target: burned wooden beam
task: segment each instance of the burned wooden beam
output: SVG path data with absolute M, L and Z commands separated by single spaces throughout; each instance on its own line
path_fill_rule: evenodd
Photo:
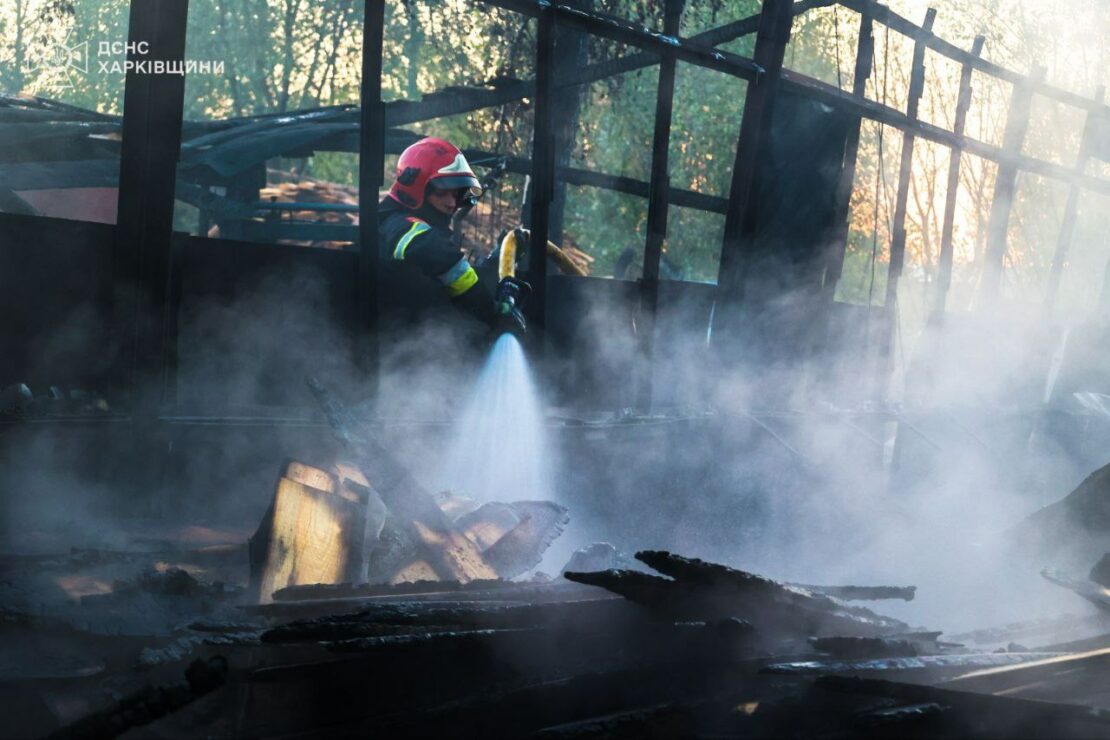
M 359 127 L 359 191 L 368 195 L 359 199 L 359 251 L 357 267 L 356 312 L 351 340 L 354 347 L 354 355 L 360 369 L 370 377 L 372 398 L 377 395 L 376 385 L 379 375 L 379 355 L 377 342 L 379 237 L 378 230 L 378 201 L 376 196 L 382 184 L 385 160 L 384 142 L 385 126 L 385 103 L 381 100 L 384 29 L 384 3 L 365 0 L 363 22 L 362 48 L 361 107 Z
M 737 342 L 736 317 L 744 300 L 746 276 L 754 247 L 754 213 L 750 206 L 751 194 L 758 190 L 758 165 L 770 133 L 773 112 L 782 77 L 785 52 L 790 38 L 793 16 L 789 0 L 768 0 L 762 5 L 753 62 L 760 72 L 749 82 L 742 115 L 729 193 L 729 208 L 726 215 L 718 275 L 717 304 L 714 314 L 714 323 L 721 322 L 721 327 L 713 326 L 718 336 L 724 328 L 726 345 Z
M 956 206 L 959 187 L 959 176 L 963 147 L 954 146 L 951 150 L 947 177 L 946 196 L 942 225 L 940 250 L 938 261 L 936 296 L 933 309 L 936 316 L 944 314 L 948 291 L 951 285 L 954 250 L 953 238 Z M 972 66 L 965 63 L 962 67 L 953 126 L 953 133 L 963 137 L 968 112 L 970 108 L 972 91 Z M 978 58 L 981 54 L 986 39 L 982 36 L 976 36 L 971 51 L 971 55 Z
M 806 590 L 847 601 L 896 600 L 912 601 L 915 597 L 916 586 L 899 587 L 895 586 L 825 586 L 798 584 L 785 584 L 789 586 Z
M 1078 183 L 1071 183 L 1069 190 L 1047 286 L 1044 301 L 1046 310 L 1051 311 L 1054 305 L 1063 271 L 1066 264 L 1077 220 L 1080 191 Z M 1076 174 L 1083 174 L 1094 148 L 1095 129 L 1098 115 L 1093 111 L 1088 111 L 1075 164 Z M 1100 85 L 1096 92 L 1095 101 L 1102 102 L 1105 96 L 1105 87 Z
M 393 126 L 424 121 L 496 106 L 521 99 L 535 97 L 535 80 L 497 80 L 483 87 L 456 88 L 426 95 L 419 101 L 397 100 L 385 104 L 384 125 Z M 555 81 L 555 90 L 560 91 L 610 78 L 660 64 L 660 54 L 638 51 L 624 56 L 569 70 Z M 683 41 L 697 47 L 715 47 L 757 32 L 759 15 L 753 15 L 688 37 Z M 831 5 L 833 0 L 803 0 L 794 3 L 793 15 L 800 15 L 813 8 Z M 485 0 L 494 4 L 498 0 Z
M 400 597 L 429 594 L 457 596 L 459 592 L 468 592 L 507 589 L 520 586 L 510 581 L 498 580 L 477 580 L 464 583 L 457 581 L 418 581 L 395 584 L 355 584 L 349 583 L 298 585 L 286 587 L 275 592 L 273 596 L 275 601 L 297 602 L 330 599 L 354 599 L 381 596 L 391 596 Z
M 1106 553 L 1100 559 L 1092 568 L 1088 576 L 1089 580 L 1106 588 L 1110 588 L 1110 553 Z
M 999 161 L 987 228 L 987 244 L 979 290 L 982 302 L 988 304 L 996 300 L 1000 291 L 1006 254 L 1008 249 L 1008 226 L 1016 190 L 1019 167 L 1013 160 Z M 1015 85 L 1012 96 L 1003 139 L 1002 150 L 1008 154 L 1016 156 L 1021 154 L 1030 119 L 1034 85 L 1045 78 L 1046 69 L 1042 66 L 1036 66 L 1027 80 Z
M 463 701 L 445 705 L 418 717 L 408 716 L 387 719 L 377 724 L 384 734 L 408 736 L 449 736 L 465 726 L 473 736 L 508 737 L 524 736 L 547 737 L 639 737 L 652 736 L 671 725 L 652 724 L 650 733 L 637 732 L 643 726 L 635 721 L 625 724 L 632 734 L 606 734 L 612 727 L 605 719 L 619 713 L 644 714 L 644 719 L 655 720 L 660 716 L 653 710 L 662 704 L 672 707 L 675 702 L 703 701 L 720 693 L 719 686 L 741 687 L 725 692 L 731 697 L 750 692 L 743 685 L 753 670 L 748 666 L 716 670 L 692 663 L 675 665 L 591 672 L 563 679 L 509 687 L 482 695 L 476 694 Z M 734 710 L 738 702 L 733 698 L 727 705 Z M 673 737 L 696 736 L 678 731 Z M 594 729 L 604 730 L 599 734 L 592 734 Z
M 905 113 L 867 99 L 860 100 L 839 88 L 803 74 L 783 69 L 782 82 L 784 88 L 799 95 L 858 114 L 869 119 L 889 125 L 901 131 L 912 131 L 918 137 L 947 146 L 962 146 L 964 151 L 993 162 L 1012 164 L 1022 171 L 1030 172 L 1063 182 L 1076 183 L 1090 192 L 1110 193 L 1110 180 L 1086 173 L 1077 173 L 1073 168 L 1021 154 L 965 136 L 959 136 L 944 128 L 907 117 Z
M 678 624 L 653 618 L 626 602 L 617 600 L 635 620 L 610 619 L 594 613 L 589 619 L 571 620 L 554 613 L 546 626 L 471 629 L 329 642 L 326 649 L 345 654 L 345 658 L 266 667 L 251 673 L 252 711 L 261 711 L 261 718 L 248 718 L 247 722 L 303 722 L 308 726 L 323 720 L 329 724 L 362 723 L 364 727 L 438 727 L 439 707 L 456 716 L 488 710 L 490 697 L 502 697 L 504 691 L 531 687 L 545 696 L 557 683 L 614 671 L 633 671 L 663 689 L 676 686 L 674 678 L 677 669 L 708 684 L 711 676 L 755 673 L 750 661 L 749 632 L 742 623 L 714 624 Z M 312 697 L 308 718 L 280 701 L 291 692 Z M 501 724 L 501 733 L 513 725 L 509 716 L 485 715 Z M 573 719 L 557 715 L 543 724 Z M 685 680 L 677 685 L 690 692 L 693 684 Z M 610 702 L 615 694 L 599 695 L 597 699 Z M 639 691 L 640 681 L 627 686 Z M 365 690 L 371 680 L 376 690 Z
M 263 632 L 259 638 L 262 643 L 275 645 L 314 642 L 342 643 L 372 638 L 401 636 L 410 637 L 458 631 L 458 625 L 438 625 L 386 624 L 375 622 L 361 622 L 320 620 L 309 624 L 280 626 Z
M 567 78 L 588 66 L 589 36 L 566 28 L 557 28 L 555 35 L 555 63 L 553 92 L 554 98 L 554 108 L 561 113 L 556 120 L 554 133 L 555 149 L 554 167 L 556 172 L 552 202 L 550 208 L 549 241 L 557 245 L 562 243 L 567 194 L 567 183 L 558 178 L 558 170 L 568 166 L 572 157 L 579 125 L 584 87 L 564 84 Z M 572 6 L 588 11 L 592 9 L 594 0 L 568 0 Z
M 969 672 L 944 683 L 946 688 L 1047 701 L 1100 704 L 1105 708 L 1104 695 L 1110 675 L 1110 648 L 1104 648 L 1071 655 L 1047 656 L 1043 659 L 1010 666 L 1002 666 Z
M 599 590 L 563 581 L 541 582 L 522 582 L 502 580 L 477 580 L 464 583 L 456 581 L 418 581 L 393 584 L 323 584 L 291 586 L 274 593 L 274 601 L 292 603 L 316 602 L 322 606 L 327 603 L 347 603 L 356 608 L 375 602 L 386 603 L 401 601 L 452 601 L 477 603 L 495 601 L 531 604 L 577 601 L 601 598 L 609 598 L 609 594 Z
M 895 638 L 841 637 L 826 637 L 822 638 L 811 638 L 809 642 L 818 651 L 829 654 L 837 658 L 866 658 L 911 657 L 921 654 L 920 644 L 910 640 Z
M 921 41 L 929 48 L 941 55 L 998 79 L 1016 84 L 1020 84 L 1027 80 L 1026 76 L 971 53 L 937 36 L 932 32 L 893 12 L 888 6 L 872 0 L 837 0 L 839 4 L 862 13 L 869 13 L 880 23 L 916 41 Z M 1105 110 L 1100 102 L 1052 85 L 1040 80 L 1033 82 L 1033 90 L 1038 94 L 1065 104 L 1089 111 Z
M 855 182 L 862 118 L 861 116 L 850 125 L 845 143 L 843 166 L 836 190 L 835 214 L 836 233 L 826 261 L 826 271 L 822 288 L 822 302 L 832 303 L 836 290 L 843 268 L 850 228 L 850 212 L 851 198 Z M 874 52 L 873 22 L 870 13 L 861 14 L 857 42 L 857 53 L 853 79 L 852 95 L 860 100 L 866 97 L 866 84 L 872 72 Z
M 880 370 L 876 382 L 879 398 L 885 398 L 889 381 L 894 368 L 894 344 L 900 312 L 896 311 L 899 281 L 903 271 L 907 234 L 905 225 L 912 174 L 912 165 L 915 134 L 912 129 L 904 129 L 903 133 L 898 183 L 891 227 L 891 236 L 889 248 L 889 262 L 884 305 L 887 324 L 883 329 L 880 341 Z M 910 75 L 906 116 L 911 121 L 917 121 L 919 104 L 924 90 L 925 78 L 925 45 L 920 39 L 915 42 Z M 936 9 L 928 8 L 922 29 L 930 31 L 936 16 Z
M 388 635 L 363 636 L 324 642 L 328 650 L 339 653 L 373 653 L 377 655 L 388 652 L 406 652 L 406 657 L 413 660 L 442 659 L 447 655 L 464 654 L 459 656 L 466 663 L 466 653 L 485 653 L 514 645 L 519 649 L 526 649 L 533 644 L 543 628 L 531 627 L 519 628 L 463 630 L 422 631 Z
M 143 726 L 179 709 L 222 686 L 225 682 L 228 670 L 227 660 L 220 655 L 206 660 L 196 660 L 185 670 L 185 681 L 163 686 L 149 685 L 121 699 L 112 706 L 88 716 L 53 733 L 48 737 L 59 740 L 97 740 L 115 737 L 131 729 Z
M 405 539 L 418 546 L 426 559 L 423 573 L 430 568 L 434 577 L 458 580 L 495 579 L 498 575 L 483 559 L 479 548 L 454 527 L 434 499 L 393 456 L 374 430 L 365 425 L 358 425 L 343 405 L 315 379 L 310 378 L 308 384 L 339 441 L 347 448 L 353 461 L 366 477 L 366 487 L 377 494 L 389 511 L 385 526 L 395 528 Z M 414 580 L 416 571 L 381 573 L 386 580 Z M 393 562 L 387 553 L 378 560 Z
M 872 679 L 838 676 L 822 676 L 815 681 L 818 689 L 844 695 L 867 695 L 886 698 L 897 702 L 918 704 L 932 702 L 951 707 L 942 735 L 969 737 L 1084 738 L 1105 736 L 1110 730 L 1110 712 L 1089 707 L 1033 701 L 1002 696 L 993 696 L 951 689 Z
M 886 618 L 865 609 L 847 606 L 828 597 L 792 589 L 765 578 L 721 565 L 683 557 L 660 551 L 644 551 L 636 554 L 637 559 L 671 578 L 665 578 L 637 571 L 613 570 L 596 573 L 565 573 L 566 579 L 605 588 L 651 608 L 655 612 L 676 619 L 713 619 L 739 617 L 749 621 L 763 634 L 783 637 L 804 638 L 816 635 L 872 636 L 909 631 L 908 626 L 897 620 Z
M 129 114 L 122 123 L 123 137 L 120 150 L 118 215 L 113 253 L 116 342 L 124 347 L 118 356 L 130 362 L 124 377 L 137 441 L 153 433 L 160 403 L 176 403 L 176 375 L 166 356 L 176 338 L 176 316 L 168 300 L 172 269 L 171 246 L 177 162 L 181 147 L 185 76 L 136 71 L 154 63 L 139 65 L 138 52 L 130 52 L 128 62 L 133 65 L 126 75 L 124 102 Z M 150 57 L 164 64 L 184 62 L 188 0 L 176 0 L 155 4 L 142 3 L 130 6 L 127 49 L 149 46 Z
M 1089 580 L 1078 580 L 1050 570 L 1044 570 L 1040 575 L 1050 582 L 1070 590 L 1102 609 L 1110 612 L 1110 588 Z
M 545 3 L 539 8 L 536 35 L 536 96 L 533 114 L 532 165 L 526 196 L 527 212 L 522 214 L 522 220 L 531 230 L 531 240 L 534 245 L 544 245 L 548 242 L 550 209 L 554 194 L 555 172 L 555 141 L 554 137 L 555 111 L 553 104 L 556 18 L 555 7 Z M 528 321 L 542 330 L 546 320 L 547 270 L 547 256 L 542 246 L 534 246 L 528 250 L 528 279 L 532 287 L 532 295 L 527 305 Z M 536 354 L 542 356 L 544 345 L 533 341 Z
M 667 232 L 670 182 L 668 165 L 677 61 L 673 55 L 667 54 L 662 58 L 657 86 L 647 221 L 647 230 L 639 295 L 639 309 L 637 325 L 638 353 L 636 372 L 636 406 L 645 413 L 649 412 L 652 404 L 653 355 L 658 302 L 661 256 Z M 685 0 L 666 0 L 664 4 L 664 34 L 677 38 Z
M 638 607 L 621 599 L 606 598 L 597 600 L 544 604 L 511 605 L 428 602 L 406 602 L 395 604 L 378 604 L 360 611 L 301 619 L 273 628 L 262 635 L 263 642 L 289 642 L 324 639 L 319 636 L 327 633 L 329 639 L 341 639 L 344 634 L 355 635 L 367 625 L 407 625 L 415 627 L 448 627 L 466 629 L 506 629 L 563 625 L 586 627 L 595 623 L 644 622 L 650 616 Z
M 731 53 L 691 43 L 687 40 L 658 33 L 623 19 L 599 13 L 587 12 L 558 3 L 552 3 L 545 0 L 481 0 L 488 4 L 542 19 L 545 14 L 550 14 L 553 23 L 597 36 L 633 46 L 655 54 L 674 54 L 679 60 L 751 79 L 758 78 L 764 71 L 759 63 Z M 791 9 L 787 7 L 786 11 L 792 17 Z
M 567 184 L 605 189 L 645 198 L 651 197 L 650 183 L 635 178 L 598 172 L 581 168 L 556 166 L 556 177 Z M 671 205 L 722 214 L 727 211 L 728 202 L 726 198 L 673 187 L 668 189 L 668 199 Z M 507 157 L 505 161 L 507 171 L 527 175 L 531 173 L 531 158 Z M 494 153 L 466 147 L 463 154 L 472 162 L 498 158 Z M 415 141 L 419 136 L 413 136 L 406 139 L 399 136 L 389 147 L 391 153 L 400 153 L 403 149 L 402 143 Z

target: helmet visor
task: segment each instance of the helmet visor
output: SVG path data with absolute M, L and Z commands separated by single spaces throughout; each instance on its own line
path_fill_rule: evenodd
M 429 181 L 428 186 L 438 190 L 466 190 L 469 195 L 476 197 L 481 195 L 482 189 L 478 180 L 472 175 L 454 175 L 437 177 Z

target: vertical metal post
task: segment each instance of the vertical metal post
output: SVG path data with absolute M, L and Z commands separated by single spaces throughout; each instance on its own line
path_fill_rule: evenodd
M 357 265 L 356 312 L 354 349 L 356 366 L 371 376 L 371 395 L 376 396 L 379 373 L 378 338 L 377 334 L 379 238 L 378 233 L 378 194 L 382 182 L 384 166 L 384 105 L 381 99 L 382 55 L 384 28 L 384 2 L 380 0 L 365 0 L 364 10 L 360 126 L 359 193 L 359 252 Z
M 774 102 L 778 90 L 786 47 L 789 40 L 793 17 L 792 0 L 764 0 L 761 10 L 753 59 L 764 71 L 748 84 L 731 182 L 718 277 L 717 300 L 713 313 L 713 334 L 715 343 L 719 344 L 722 334 L 727 334 L 736 326 L 738 310 L 743 303 L 748 266 L 753 248 L 754 215 L 749 207 L 762 151 L 770 134 Z
M 171 264 L 171 240 L 176 182 L 176 166 L 180 150 L 184 94 L 184 75 L 156 73 L 132 69 L 127 72 L 125 90 L 114 270 L 120 289 L 116 309 L 119 328 L 128 327 L 123 342 L 128 367 L 126 372 L 133 417 L 147 424 L 157 419 L 159 404 L 174 395 L 176 378 L 164 362 L 173 353 L 166 343 L 176 334 L 166 329 L 178 317 L 170 315 L 168 302 Z M 162 0 L 158 2 L 131 2 L 129 25 L 129 61 L 144 62 L 143 69 L 152 70 L 153 62 L 180 63 L 184 60 L 188 0 Z M 147 48 L 147 54 L 138 54 L 138 48 Z
M 885 325 L 881 334 L 878 360 L 877 395 L 881 398 L 885 396 L 894 365 L 894 342 L 898 319 L 897 304 L 898 282 L 903 270 L 907 235 L 905 224 L 912 173 L 912 160 L 915 137 L 912 131 L 908 129 L 903 132 L 898 185 L 892 227 L 888 273 L 884 305 Z M 919 38 L 915 43 L 908 91 L 907 116 L 912 122 L 916 120 L 925 80 L 925 58 L 926 46 Z M 935 8 L 928 8 L 922 28 L 926 33 L 930 32 L 936 15 Z
M 843 167 L 837 188 L 835 207 L 835 222 L 838 228 L 833 246 L 829 249 L 822 288 L 822 302 L 832 302 L 842 272 L 849 232 L 850 205 L 855 179 L 862 118 L 858 118 L 848 129 L 844 152 Z M 873 19 L 870 13 L 870 6 L 865 6 L 860 18 L 860 24 L 857 42 L 857 54 L 853 80 L 853 96 L 862 99 L 865 95 L 866 83 L 872 72 L 874 53 Z
M 647 222 L 647 233 L 643 263 L 643 270 L 639 286 L 640 301 L 637 328 L 640 359 L 636 403 L 638 409 L 650 411 L 653 392 L 652 377 L 653 373 L 654 339 L 657 313 L 661 254 L 667 231 L 669 200 L 669 149 L 677 60 L 673 54 L 665 54 L 661 60 L 657 91 Z M 666 0 L 665 7 L 664 35 L 677 37 L 685 0 Z
M 547 259 L 546 250 L 549 228 L 549 209 L 552 198 L 554 181 L 554 145 L 553 128 L 554 110 L 552 97 L 554 69 L 555 7 L 546 3 L 541 6 L 538 19 L 536 61 L 536 89 L 535 96 L 530 211 L 531 240 L 529 251 L 529 279 L 532 285 L 532 295 L 528 305 L 530 323 L 541 330 L 545 323 Z
M 933 316 L 938 321 L 945 311 L 947 295 L 951 285 L 954 254 L 953 232 L 959 185 L 959 176 L 962 157 L 962 146 L 956 145 L 951 148 L 946 190 L 946 197 L 941 236 L 941 245 L 938 260 L 937 283 Z M 971 103 L 973 67 L 966 62 L 962 68 L 954 117 L 953 132 L 961 138 L 964 133 L 967 115 Z M 970 54 L 976 57 L 980 56 L 985 42 L 984 36 L 977 36 L 974 40 Z
M 1061 225 L 1057 247 L 1054 256 L 1045 296 L 1045 311 L 1050 314 L 1054 306 L 1060 282 L 1074 233 L 1077 217 L 1080 188 L 1077 183 L 1071 183 Z M 1088 112 L 1076 159 L 1075 170 L 1077 174 L 1083 174 L 1091 154 L 1094 132 L 1094 116 L 1099 114 L 1092 110 Z M 1105 99 L 1105 86 L 1098 86 L 1094 100 L 1100 103 Z
M 1002 145 L 1004 157 L 999 163 L 988 223 L 987 244 L 980 286 L 980 299 L 985 306 L 996 300 L 1000 290 L 1004 262 L 1007 249 L 1007 230 L 1015 192 L 1018 169 L 1016 158 L 1021 154 L 1030 117 L 1034 83 L 1041 81 L 1045 74 L 1045 67 L 1037 66 L 1023 83 L 1015 86 L 1007 119 Z

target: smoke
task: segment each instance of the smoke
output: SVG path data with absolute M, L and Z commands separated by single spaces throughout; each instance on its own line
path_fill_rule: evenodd
M 803 583 L 918 585 L 917 601 L 882 605 L 882 610 L 921 626 L 958 630 L 1087 609 L 1081 600 L 1039 578 L 1039 568 L 1059 564 L 1028 557 L 1002 533 L 1034 509 L 1060 498 L 1107 457 L 1095 443 L 1079 449 L 1035 413 L 1044 397 L 1047 367 L 1057 350 L 1053 331 L 1024 314 L 948 318 L 907 361 L 907 400 L 901 405 L 868 403 L 875 364 L 868 343 L 850 334 L 817 341 L 824 331 L 868 319 L 865 308 L 791 336 L 802 346 L 765 364 L 755 346 L 745 346 L 739 360 L 720 354 L 706 338 L 713 288 L 699 285 L 665 285 L 651 363 L 639 353 L 638 318 L 627 302 L 636 285 L 611 281 L 552 281 L 548 351 L 528 358 L 537 381 L 529 392 L 516 355 L 517 392 L 539 399 L 526 420 L 479 411 L 496 395 L 479 384 L 488 353 L 482 330 L 444 313 L 405 329 L 389 324 L 379 346 L 382 374 L 375 380 L 358 361 L 356 334 L 337 308 L 335 275 L 319 271 L 269 269 L 223 293 L 186 296 L 180 328 L 177 420 L 140 446 L 127 423 L 100 434 L 28 425 L 9 435 L 0 462 L 9 550 L 40 551 L 75 546 L 127 547 L 187 524 L 207 526 L 241 542 L 262 517 L 285 459 L 327 466 L 339 450 L 302 383 L 306 375 L 316 375 L 381 429 L 394 453 L 431 491 L 447 487 L 487 499 L 551 498 L 569 507 L 572 521 L 542 569 L 557 572 L 570 548 L 608 540 L 625 552 L 660 547 Z M 811 296 L 790 292 L 773 308 L 777 320 L 810 327 L 815 320 Z M 1086 382 L 1067 358 L 1051 397 L 1062 404 Z M 645 376 L 653 379 L 654 402 L 649 414 L 627 413 Z M 234 414 L 233 423 L 206 425 L 194 409 Z M 47 343 L 60 353 L 61 333 Z M 514 392 L 487 377 L 498 391 Z
M 560 500 L 571 508 L 572 522 L 565 537 L 577 541 L 609 540 L 626 552 L 656 547 L 722 562 L 784 580 L 807 583 L 918 585 L 918 599 L 908 604 L 882 605 L 881 609 L 923 626 L 953 630 L 1090 610 L 1083 601 L 1039 577 L 1043 567 L 1066 567 L 1081 577 L 1092 563 L 1075 557 L 1066 541 L 1049 554 L 1013 539 L 1005 531 L 1036 509 L 1062 498 L 1091 470 L 1109 461 L 1105 453 L 1079 455 L 1056 430 L 1046 428 L 1043 397 L 1058 330 L 1027 313 L 948 317 L 906 362 L 908 394 L 905 402 L 875 402 L 875 332 L 868 343 L 860 326 L 870 318 L 865 308 L 833 307 L 851 315 L 831 318 L 815 311 L 812 296 L 793 291 L 775 300 L 774 320 L 816 329 L 792 335 L 802 346 L 767 363 L 757 344 L 743 343 L 739 358 L 707 347 L 705 327 L 709 311 L 702 286 L 671 286 L 668 300 L 661 303 L 652 372 L 655 404 L 647 416 L 579 412 L 586 424 L 552 429 L 566 463 L 558 479 Z M 572 304 L 589 322 L 591 356 L 576 358 L 595 367 L 627 369 L 609 387 L 631 383 L 637 372 L 628 355 L 630 326 L 625 315 L 612 313 L 605 324 L 607 295 L 594 306 L 588 301 Z M 857 334 L 820 336 L 852 322 Z M 1066 403 L 1070 393 L 1058 387 L 1054 395 Z M 554 310 L 569 310 L 553 292 Z

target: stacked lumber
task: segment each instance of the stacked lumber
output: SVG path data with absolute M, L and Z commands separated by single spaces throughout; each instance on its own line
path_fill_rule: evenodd
M 249 591 L 254 603 L 271 603 L 275 591 L 309 585 L 394 584 L 447 581 L 462 583 L 514 578 L 534 567 L 569 519 L 565 508 L 551 502 L 537 501 L 478 503 L 444 493 L 437 501 L 405 476 L 407 494 L 398 495 L 394 488 L 383 498 L 357 465 L 340 462 L 325 470 L 294 461 L 286 464 L 276 486 L 273 499 L 249 545 L 251 572 Z

